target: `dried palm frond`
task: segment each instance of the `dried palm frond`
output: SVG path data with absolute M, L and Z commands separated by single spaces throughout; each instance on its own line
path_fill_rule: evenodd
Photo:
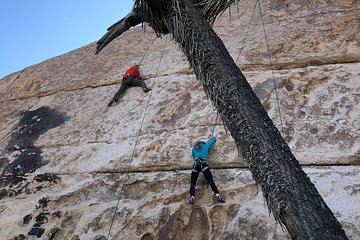
M 108 32 L 97 41 L 97 49 L 95 54 L 99 53 L 99 52 L 113 40 L 129 29 L 129 28 L 137 25 L 143 21 L 142 17 L 136 12 L 132 11 L 126 16 L 111 26 L 107 29 Z
M 135 0 L 135 4 L 134 5 L 135 9 L 139 9 L 140 13 L 143 17 L 145 21 L 149 23 L 149 25 L 156 31 L 154 32 L 165 34 L 169 33 L 167 26 L 167 20 L 168 16 L 172 14 L 172 10 L 171 12 L 172 6 L 172 1 L 166 0 Z
M 218 16 L 222 14 L 225 10 L 229 8 L 231 4 L 239 0 L 193 0 L 183 1 L 175 0 L 171 1 L 167 0 L 135 0 L 135 7 L 141 9 L 141 14 L 144 18 L 151 26 L 156 32 L 165 34 L 169 32 L 167 28 L 168 22 L 175 14 L 176 9 L 173 9 L 181 5 L 191 4 L 195 7 L 201 9 L 202 13 L 210 23 L 213 23 Z
M 171 31 L 176 32 L 180 29 L 182 29 L 181 24 L 181 12 L 180 8 L 183 8 L 189 4 L 196 8 L 201 10 L 201 14 L 212 24 L 218 16 L 222 14 L 233 3 L 239 0 L 134 0 L 134 5 L 132 11 L 125 17 L 108 28 L 108 32 L 97 42 L 97 49 L 96 54 L 98 53 L 113 40 L 129 29 L 129 28 L 141 23 L 146 22 L 151 26 L 158 35 L 163 34 L 167 34 Z
M 202 10 L 203 15 L 207 18 L 210 23 L 213 23 L 218 16 L 220 15 L 235 2 L 238 2 L 238 0 L 197 0 L 199 1 L 195 1 L 194 6 L 197 7 L 201 8 Z

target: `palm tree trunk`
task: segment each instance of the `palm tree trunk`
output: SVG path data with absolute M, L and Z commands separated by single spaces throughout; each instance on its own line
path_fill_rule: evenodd
M 342 227 L 324 201 L 292 153 L 289 147 L 269 117 L 244 76 L 231 57 L 221 40 L 216 34 L 201 13 L 189 3 L 177 6 L 176 16 L 169 20 L 171 33 L 187 57 L 198 79 L 202 81 L 205 91 L 216 107 L 243 157 L 248 161 L 249 167 L 255 180 L 261 187 L 270 211 L 274 214 L 275 219 L 285 225 L 288 231 L 293 239 L 347 239 Z

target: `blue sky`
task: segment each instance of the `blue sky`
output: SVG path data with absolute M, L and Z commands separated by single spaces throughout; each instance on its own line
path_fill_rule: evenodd
M 133 5 L 133 0 L 1 0 L 0 7 L 0 79 L 7 75 L 50 58 L 63 54 L 98 40 L 105 33 L 108 27 L 126 15 L 131 9 Z

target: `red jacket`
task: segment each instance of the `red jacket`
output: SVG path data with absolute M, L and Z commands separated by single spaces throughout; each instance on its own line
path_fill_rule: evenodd
M 140 73 L 137 67 L 133 66 L 131 67 L 127 70 L 123 76 L 123 78 L 125 78 L 129 75 L 130 75 L 136 78 L 141 80 L 143 79 L 140 75 Z

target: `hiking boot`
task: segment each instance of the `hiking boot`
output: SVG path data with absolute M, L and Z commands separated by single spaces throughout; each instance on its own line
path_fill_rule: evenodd
M 194 196 L 191 196 L 189 202 L 189 204 L 194 204 L 195 201 Z
M 146 93 L 152 90 L 153 89 L 148 88 L 147 89 L 143 89 L 144 93 Z
M 216 194 L 217 201 L 220 203 L 225 203 L 225 200 L 219 195 L 221 194 Z

